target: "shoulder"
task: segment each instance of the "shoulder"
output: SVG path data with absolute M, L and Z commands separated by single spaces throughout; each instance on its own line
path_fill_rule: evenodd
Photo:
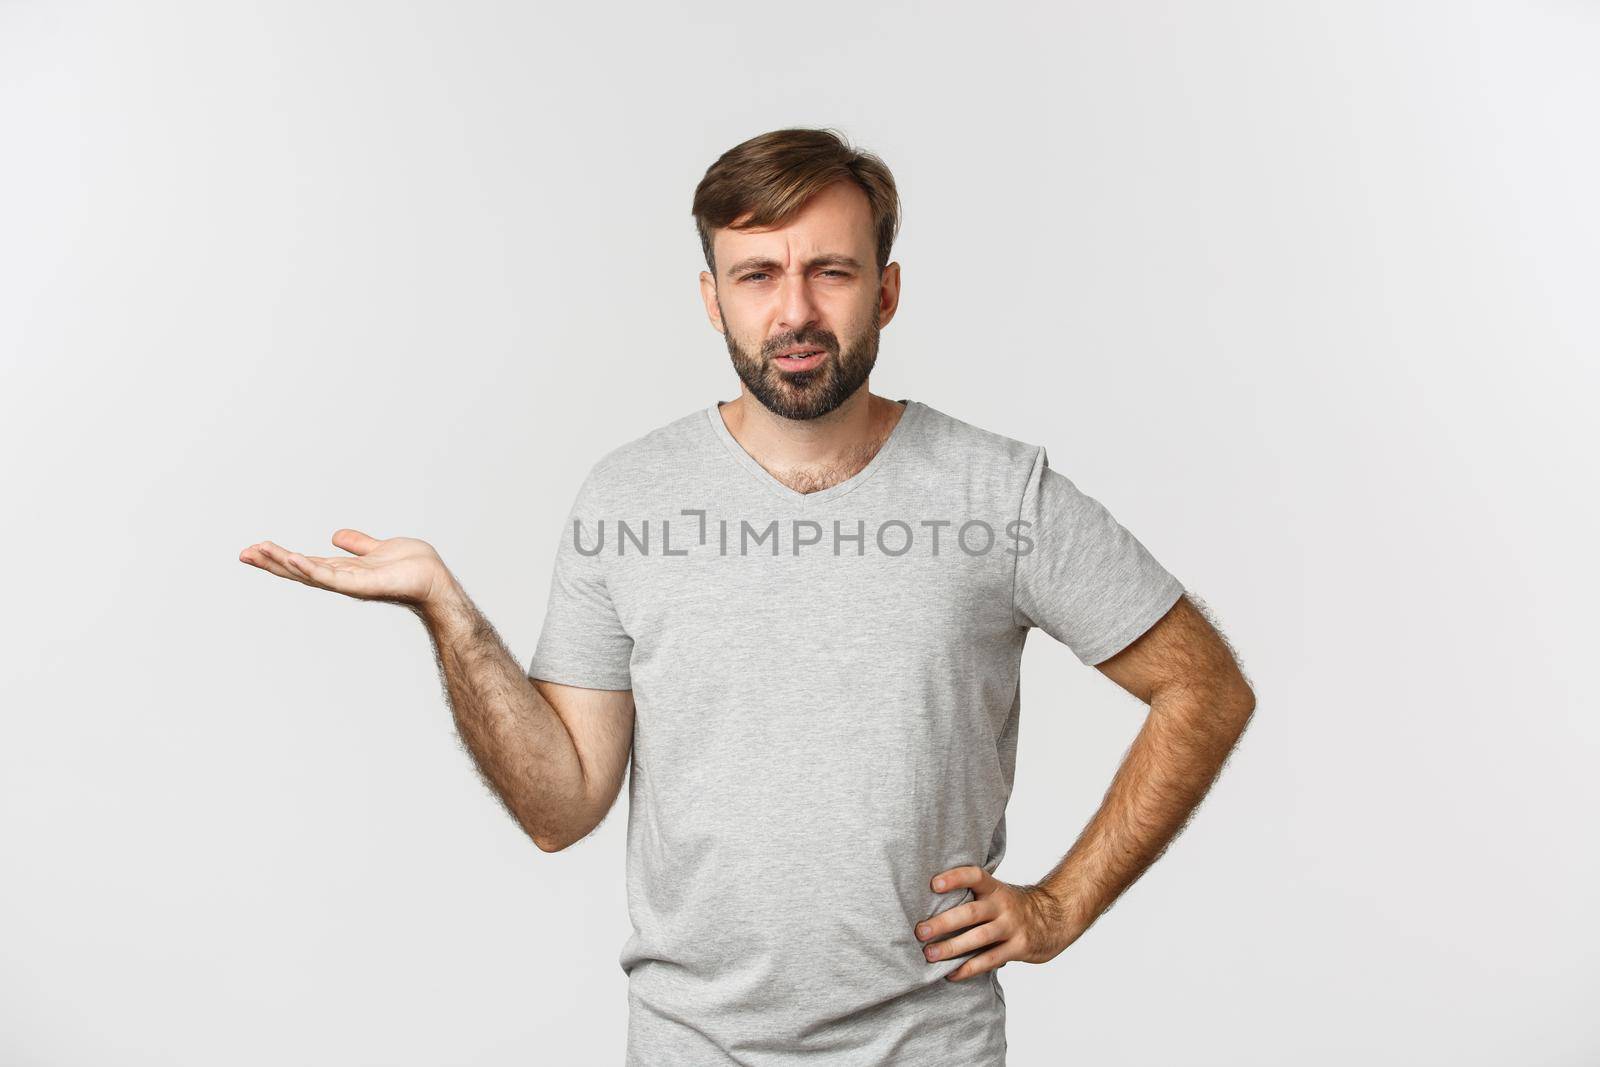
M 707 414 L 704 408 L 696 408 L 609 448 L 591 462 L 583 478 L 583 488 L 587 493 L 603 495 L 642 483 L 655 484 L 681 470 L 690 453 L 704 447 Z
M 973 477 L 1020 490 L 1047 462 L 1043 446 L 974 424 L 922 402 L 918 430 L 922 446 L 936 465 L 945 470 L 959 470 Z

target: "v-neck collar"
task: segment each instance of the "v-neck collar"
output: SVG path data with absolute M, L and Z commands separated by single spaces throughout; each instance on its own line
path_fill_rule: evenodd
M 713 433 L 726 448 L 734 460 L 771 492 L 785 500 L 799 504 L 831 500 L 852 491 L 868 480 L 882 467 L 909 430 L 909 425 L 918 417 L 924 405 L 915 400 L 903 399 L 898 401 L 905 409 L 888 436 L 867 464 L 854 475 L 828 488 L 809 493 L 803 493 L 779 481 L 755 460 L 731 434 L 720 413 L 721 401 L 714 401 L 705 409 L 708 422 Z

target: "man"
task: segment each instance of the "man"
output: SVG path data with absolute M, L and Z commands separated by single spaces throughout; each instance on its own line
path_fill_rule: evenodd
M 890 259 L 899 201 L 887 167 L 826 131 L 787 129 L 759 136 L 726 152 L 704 175 L 693 204 L 706 261 L 701 293 L 742 383 L 738 399 L 703 406 L 607 453 L 588 470 L 561 534 L 544 627 L 525 673 L 426 542 L 339 530 L 332 541 L 352 556 L 311 559 L 263 541 L 240 558 L 311 586 L 410 605 L 432 635 L 457 724 L 486 779 L 541 850 L 558 851 L 587 836 L 611 809 L 630 765 L 627 900 L 633 928 L 619 959 L 630 980 L 628 1064 L 1003 1064 L 1005 1007 L 996 970 L 1013 959 L 1043 964 L 1071 945 L 1160 854 L 1206 791 L 1253 713 L 1254 697 L 1227 646 L 1170 573 L 1102 506 L 1049 465 L 1045 449 L 975 427 L 915 399 L 892 401 L 868 391 L 881 331 L 897 310 L 900 270 Z M 1020 712 L 1019 661 L 1028 630 L 1038 627 L 1151 707 L 1146 722 L 1094 818 L 1063 861 L 1039 883 L 1011 885 L 993 876 L 1004 854 Z

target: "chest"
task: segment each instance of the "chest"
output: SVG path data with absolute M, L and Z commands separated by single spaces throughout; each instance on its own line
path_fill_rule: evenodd
M 836 554 L 829 530 L 818 543 L 743 551 L 735 539 L 724 555 L 714 535 L 688 555 L 615 559 L 607 584 L 623 626 L 634 641 L 634 672 L 648 677 L 653 668 L 713 675 L 778 663 L 799 672 L 855 672 L 862 678 L 884 669 L 906 670 L 941 662 L 960 664 L 981 655 L 986 647 L 1008 641 L 1015 630 L 1012 596 L 1016 556 L 995 545 L 987 552 L 970 552 L 945 544 L 936 552 L 890 554 L 905 544 L 904 536 L 880 538 L 868 528 L 862 542 L 844 541 Z M 984 540 L 975 536 L 966 542 L 975 548 Z M 810 532 L 802 528 L 797 540 L 806 541 Z

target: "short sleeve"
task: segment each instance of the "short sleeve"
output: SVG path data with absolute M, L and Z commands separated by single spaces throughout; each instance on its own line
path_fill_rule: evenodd
M 1013 599 L 1018 625 L 1040 628 L 1068 647 L 1086 666 L 1101 663 L 1134 642 L 1167 613 L 1184 592 L 1184 587 L 1100 502 L 1079 490 L 1069 478 L 1050 468 L 1046 450 L 1040 446 L 1027 484 L 1019 516 L 1022 534 L 1033 541 L 1031 549 L 1019 539 Z
M 529 677 L 579 687 L 610 690 L 630 690 L 633 641 L 622 626 L 608 589 L 599 523 L 608 518 L 598 503 L 598 467 L 588 473 L 566 518 L 556 552 L 543 627 L 527 672 Z

